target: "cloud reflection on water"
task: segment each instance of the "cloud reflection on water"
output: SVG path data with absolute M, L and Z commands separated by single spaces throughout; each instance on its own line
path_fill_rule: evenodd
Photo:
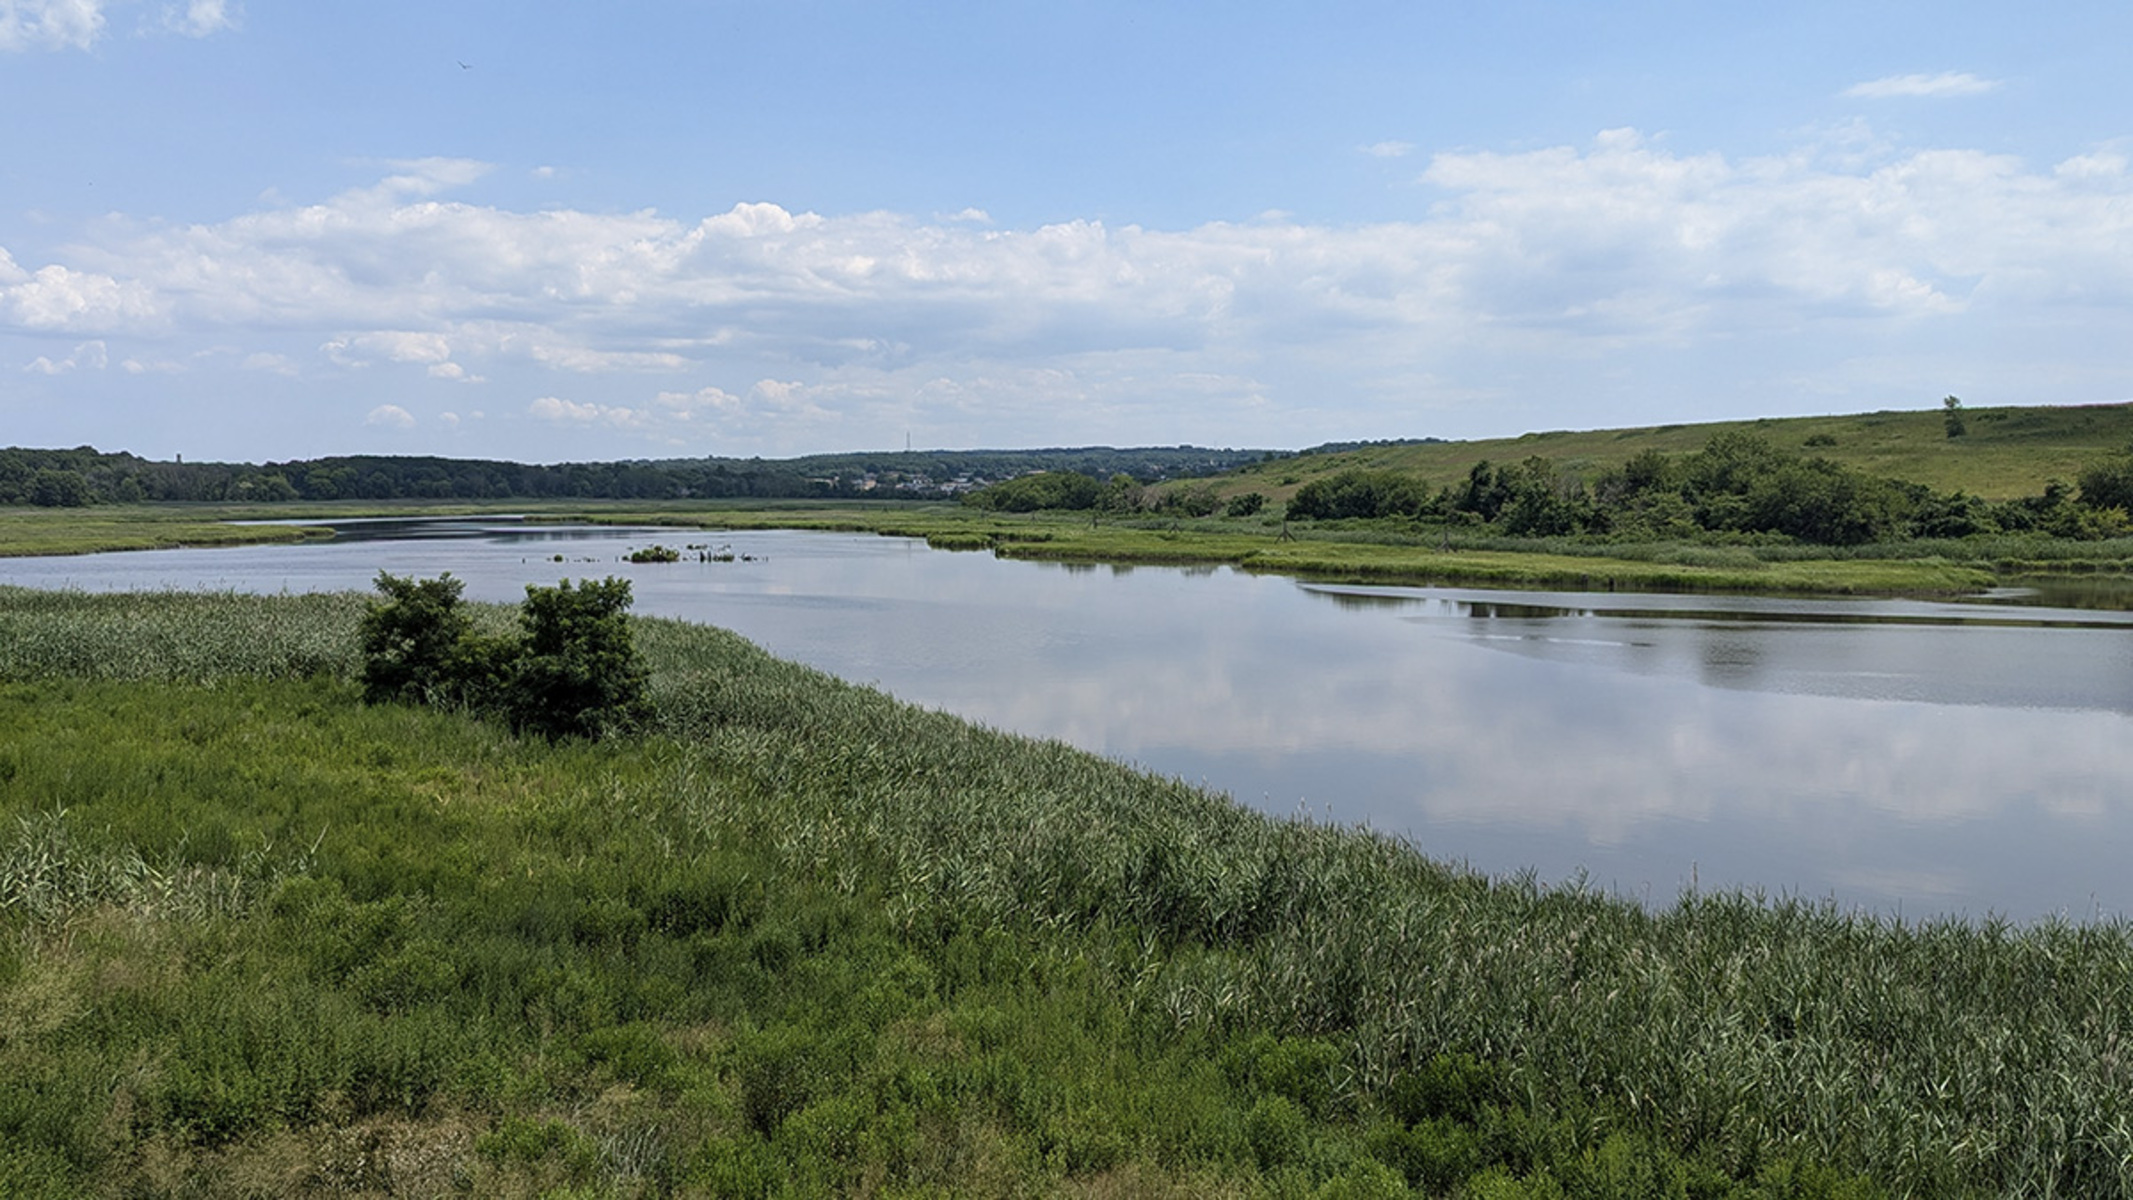
M 790 533 L 716 533 L 757 562 L 636 566 L 616 561 L 631 532 L 544 533 L 537 545 L 518 537 L 150 553 L 0 564 L 0 581 L 88 586 L 223 586 L 265 591 L 366 587 L 378 569 L 427 576 L 450 569 L 477 599 L 516 600 L 525 583 L 612 572 L 633 580 L 640 612 L 724 624 L 780 654 L 1003 729 L 1053 738 L 1210 785 L 1279 814 L 1305 810 L 1411 837 L 1427 851 L 1501 874 L 1531 866 L 1551 880 L 1584 872 L 1595 884 L 1664 901 L 1689 881 L 1796 893 L 1908 912 L 2133 912 L 2133 894 L 2113 851 L 2133 836 L 2133 627 L 2126 618 L 1899 602 L 1557 596 L 1439 589 L 1323 589 L 1231 571 L 1073 569 L 940 552 L 894 538 Z
M 2129 630 L 1803 622 L 1708 622 L 1490 610 L 1482 619 L 1457 602 L 1297 604 L 1292 583 L 1233 575 L 1189 597 L 1120 597 L 1098 617 L 1091 598 L 1060 599 L 1046 621 L 1077 610 L 1094 629 L 1057 657 L 1032 644 L 997 647 L 995 666 L 1041 685 L 1010 687 L 959 673 L 926 678 L 917 696 L 996 725 L 1053 736 L 1223 788 L 1278 812 L 1304 806 L 1414 835 L 1432 849 L 1470 844 L 1481 830 L 1519 856 L 1476 864 L 1500 872 L 1538 861 L 1614 867 L 1669 894 L 1677 880 L 1652 864 L 1750 860 L 1737 870 L 1698 870 L 1705 886 L 1741 884 L 1883 906 L 1909 901 L 2031 913 L 2087 906 L 2116 877 L 2005 879 L 2009 857 L 2051 862 L 2053 843 L 2133 832 L 2133 746 L 2122 709 Z M 1938 861 L 1910 861 L 1930 841 Z M 1038 595 L 1018 593 L 1015 604 L 1044 606 Z

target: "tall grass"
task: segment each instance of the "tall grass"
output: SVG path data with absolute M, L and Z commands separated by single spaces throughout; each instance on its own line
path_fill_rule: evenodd
M 192 920 L 241 915 L 283 880 L 303 875 L 310 867 L 310 855 L 300 847 L 278 854 L 266 843 L 247 848 L 227 867 L 188 862 L 182 844 L 171 862 L 151 863 L 136 845 L 97 846 L 85 840 L 60 808 L 17 815 L 12 835 L 0 835 L 0 911 L 34 931 L 55 930 L 86 912 L 110 909 L 145 917 Z
M 705 822 L 755 823 L 762 839 L 822 864 L 858 862 L 887 884 L 890 908 L 903 921 L 1134 929 L 1178 950 L 1132 984 L 1131 1002 L 1181 1027 L 1252 1028 L 1353 1039 L 1347 1087 L 1370 1093 L 1442 1053 L 1506 1063 L 1517 1086 L 1543 1095 L 1588 1094 L 1618 1099 L 1679 1145 L 1723 1145 L 1739 1164 L 1791 1148 L 1883 1175 L 1900 1190 L 2122 1194 L 2133 1187 L 2133 1100 L 2123 1052 L 2133 1031 L 2133 930 L 2119 923 L 2088 925 L 1889 921 L 1820 904 L 1729 894 L 1688 896 L 1661 912 L 1575 889 L 1482 878 L 1434 862 L 1399 840 L 1352 829 L 1267 818 L 1176 782 L 1153 780 L 1060 747 L 975 730 L 781 664 L 673 675 L 662 709 L 697 761 L 763 781 L 772 804 L 702 811 Z M 684 640 L 710 651 L 717 635 L 664 630 L 648 640 L 670 665 Z
M 148 505 L 134 504 L 52 509 L 0 506 L 0 557 L 15 555 L 65 555 L 189 546 L 227 546 L 295 542 L 322 535 L 325 530 L 276 525 L 233 524 L 244 517 L 273 518 L 288 515 L 271 507 L 228 505 Z
M 63 860 L 72 883 L 17 885 L 1 912 L 0 1149 L 19 1190 L 170 1190 L 242 1168 L 276 1180 L 365 1179 L 358 1130 L 438 1167 L 439 1190 L 579 1189 L 602 1194 L 1087 1190 L 1470 1195 L 1866 1195 L 1844 1172 L 1905 1195 L 2133 1195 L 2133 930 L 2119 923 L 1898 921 L 1783 898 L 1693 893 L 1657 910 L 1574 887 L 1478 876 L 1368 830 L 1263 816 L 1186 784 L 912 707 L 767 656 L 730 633 L 658 620 L 634 622 L 653 675 L 658 732 L 636 745 L 532 745 L 453 714 L 358 707 L 336 639 L 352 638 L 354 600 L 0 596 L 0 802 L 17 831 L 2 863 Z M 200 867 L 246 883 L 241 904 L 158 910 L 149 878 Z M 162 604 L 195 613 L 230 674 L 163 650 Z
M 273 597 L 227 592 L 113 593 L 54 592 L 0 585 L 0 679 L 63 677 L 83 679 L 207 682 L 230 678 L 292 678 L 318 674 L 351 675 L 357 666 L 358 646 L 355 623 L 367 600 L 347 593 Z

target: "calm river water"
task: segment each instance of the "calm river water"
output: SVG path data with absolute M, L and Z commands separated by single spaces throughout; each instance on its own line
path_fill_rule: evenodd
M 1409 838 L 1427 853 L 1501 875 L 1526 868 L 1662 904 L 1693 883 L 1835 900 L 1889 914 L 2092 918 L 2133 912 L 2133 613 L 1885 600 L 1807 600 L 1320 586 L 1220 569 L 1067 567 L 1013 562 L 869 535 L 572 529 L 474 522 L 375 526 L 328 544 L 0 560 L 0 583 L 92 589 L 219 588 L 267 592 L 367 588 L 376 572 L 464 578 L 470 599 L 518 601 L 526 583 L 616 574 L 631 579 L 639 612 L 725 625 L 780 655 L 1000 728 L 1047 737 L 1211 786 L 1268 811 L 1367 824 Z M 726 547 L 755 561 L 629 565 L 620 556 L 653 541 Z

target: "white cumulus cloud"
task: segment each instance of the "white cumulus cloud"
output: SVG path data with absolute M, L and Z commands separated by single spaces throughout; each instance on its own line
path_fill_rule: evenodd
M 237 27 L 239 13 L 231 0 L 186 0 L 181 4 L 145 5 L 139 0 L 0 0 L 0 51 L 88 49 L 101 39 L 109 27 L 109 13 L 134 5 L 143 8 L 138 27 L 144 32 L 162 31 L 198 38 Z
M 528 407 L 528 414 L 541 420 L 578 425 L 598 423 L 626 427 L 642 423 L 642 415 L 630 407 L 576 402 L 553 396 L 544 396 L 532 401 Z
M 236 14 L 226 0 L 189 0 L 182 8 L 174 5 L 166 6 L 163 13 L 163 24 L 166 29 L 191 37 L 204 37 L 221 30 L 235 28 Z
M 416 424 L 416 418 L 406 409 L 398 405 L 384 404 L 371 409 L 365 419 L 365 424 L 370 426 L 404 430 L 413 428 Z
M 299 366 L 287 356 L 276 353 L 262 351 L 247 355 L 240 364 L 242 369 L 294 377 L 299 373 Z
M 34 330 L 97 331 L 127 327 L 141 327 L 153 322 L 160 312 L 152 283 L 142 280 L 122 280 L 108 274 L 74 270 L 59 264 L 49 264 L 26 276 L 11 261 L 0 265 L 0 282 L 12 277 L 18 282 L 0 283 L 0 323 L 9 321 Z
M 1856 84 L 1846 89 L 1842 95 L 1849 98 L 1877 99 L 1894 98 L 1945 98 L 1978 95 L 1998 89 L 2002 85 L 1999 81 L 1984 79 L 1969 73 L 1945 72 L 1936 74 L 1912 74 L 1889 76 Z
M 86 49 L 96 41 L 105 28 L 104 0 L 0 0 L 0 50 L 15 51 L 34 49 Z
M 101 341 L 89 341 L 75 346 L 70 354 L 64 358 L 56 361 L 47 356 L 40 355 L 25 367 L 26 371 L 47 375 L 57 375 L 71 372 L 77 369 L 102 370 L 108 365 L 108 354 L 106 344 Z
M 1907 370 L 1891 350 L 1950 362 L 1994 344 L 2010 379 L 2050 364 L 2055 380 L 2103 380 L 2103 399 L 2127 393 L 2123 363 L 2102 348 L 2067 358 L 2065 345 L 2103 346 L 2133 308 L 2133 177 L 2125 155 L 2107 147 L 2048 165 L 1971 149 L 1894 149 L 1852 128 L 1839 143 L 1755 158 L 1678 151 L 1623 128 L 1574 146 L 1433 154 L 1418 173 L 1429 200 L 1408 218 L 1344 227 L 1280 216 L 1163 230 L 1087 219 L 1008 229 L 967 216 L 924 218 L 886 212 L 827 215 L 750 202 L 704 216 L 502 208 L 453 197 L 489 168 L 460 158 L 393 162 L 383 179 L 312 204 L 276 204 L 217 223 L 109 222 L 33 269 L 0 252 L 0 333 L 240 346 L 265 355 L 312 347 L 327 368 L 407 368 L 417 384 L 506 380 L 537 421 L 664 439 L 712 436 L 847 442 L 858 429 L 899 442 L 910 423 L 980 439 L 1164 430 L 1286 413 L 1299 430 L 1323 411 L 1445 413 L 1540 391 L 1640 395 L 1693 369 L 1767 395 L 1878 389 Z

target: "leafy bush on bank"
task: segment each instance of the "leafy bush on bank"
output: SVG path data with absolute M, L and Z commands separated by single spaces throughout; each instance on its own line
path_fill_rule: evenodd
M 635 649 L 625 613 L 632 601 L 628 581 L 615 578 L 549 587 L 528 585 L 517 638 L 477 633 L 460 599 L 464 584 L 447 573 L 433 580 L 402 579 L 381 571 L 375 586 L 387 599 L 370 607 L 361 621 L 364 697 L 369 703 L 408 702 L 456 707 L 504 716 L 515 731 L 535 733 L 553 740 L 567 736 L 594 738 L 635 727 L 648 715 L 644 696 L 647 673 Z

